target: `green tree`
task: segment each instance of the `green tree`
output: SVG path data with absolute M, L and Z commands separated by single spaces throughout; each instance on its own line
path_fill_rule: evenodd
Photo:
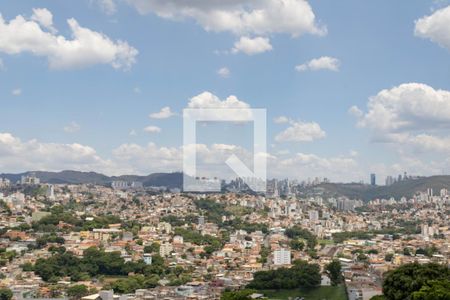
M 89 294 L 89 289 L 84 285 L 75 285 L 73 286 L 68 288 L 67 291 L 67 295 L 72 298 L 75 299 L 79 299 Z
M 368 256 L 362 253 L 360 253 L 359 255 L 358 253 L 357 259 L 358 261 L 365 262 L 368 260 Z
M 403 254 L 406 256 L 411 256 L 411 250 L 409 248 L 405 247 L 403 250 Z
M 434 280 L 447 280 L 450 276 L 450 269 L 446 266 L 433 263 L 425 264 L 421 265 L 417 263 L 412 263 L 401 266 L 394 270 L 388 272 L 385 277 L 383 284 L 383 293 L 387 300 L 411 300 L 414 292 L 419 292 L 423 287 L 428 285 L 428 283 Z
M 312 249 L 316 246 L 317 242 L 316 236 L 306 229 L 304 229 L 298 226 L 295 226 L 290 228 L 286 229 L 285 234 L 288 237 L 292 239 L 301 238 L 306 240 L 308 248 Z
M 259 262 L 264 264 L 265 263 L 267 262 L 267 259 L 270 254 L 270 249 L 266 248 L 263 244 L 261 247 L 260 253 L 261 259 L 260 257 Z
M 13 294 L 11 290 L 7 288 L 0 288 L 0 300 L 10 300 L 13 296 Z
M 30 263 L 28 262 L 20 266 L 24 272 L 29 272 L 34 271 L 33 265 Z
M 450 280 L 448 277 L 447 279 L 437 280 L 427 282 L 420 290 L 412 294 L 412 300 L 446 300 L 450 299 Z
M 143 272 L 142 263 L 135 264 L 131 266 L 126 264 L 120 252 L 113 252 L 107 253 L 94 247 L 92 247 L 85 250 L 81 259 L 77 257 L 71 252 L 57 253 L 47 259 L 38 259 L 34 266 L 34 270 L 37 275 L 41 276 L 44 281 L 56 281 L 62 277 L 69 276 L 74 281 L 89 279 L 89 276 L 104 275 L 126 275 L 130 272 L 141 273 Z
M 297 240 L 293 240 L 291 241 L 290 242 L 290 247 L 294 250 L 302 251 L 303 250 L 305 245 L 303 241 Z
M 144 248 L 144 253 L 159 253 L 160 245 L 159 243 L 155 242 L 154 242 L 150 245 L 146 245 Z
M 321 280 L 320 269 L 319 265 L 315 264 L 308 264 L 306 261 L 296 260 L 291 268 L 280 268 L 276 270 L 260 271 L 255 273 L 253 281 L 247 286 L 247 288 L 259 290 L 262 289 L 280 289 L 309 288 L 313 288 L 319 285 Z
M 120 279 L 116 281 L 105 286 L 104 289 L 113 289 L 115 292 L 124 294 L 127 293 L 133 293 L 135 290 L 140 289 L 154 288 L 157 284 L 157 277 L 151 276 L 153 277 L 146 277 L 142 275 L 136 275 L 134 276 L 130 276 L 126 278 Z
M 342 272 L 342 268 L 341 264 L 339 260 L 333 260 L 333 261 L 329 263 L 326 267 L 326 270 L 330 278 L 332 285 L 336 285 L 340 284 L 343 280 Z
M 420 254 L 425 255 L 429 257 L 431 257 L 437 252 L 437 248 L 433 245 L 434 246 L 422 248 L 418 248 L 416 251 L 416 255 Z

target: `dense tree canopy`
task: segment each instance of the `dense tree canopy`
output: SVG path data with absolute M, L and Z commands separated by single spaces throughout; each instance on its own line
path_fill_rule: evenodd
M 164 270 L 162 267 L 164 262 L 158 255 L 154 255 L 152 265 L 146 265 L 143 261 L 133 262 L 125 262 L 119 252 L 112 252 L 108 253 L 102 250 L 92 247 L 84 251 L 83 258 L 79 258 L 68 252 L 56 254 L 47 259 L 38 259 L 33 269 L 37 275 L 41 276 L 44 281 L 56 282 L 60 277 L 70 276 L 73 281 L 85 280 L 98 275 L 126 275 L 131 272 L 147 275 L 156 274 L 162 274 Z
M 207 234 L 203 235 L 199 232 L 198 231 L 190 230 L 182 228 L 175 228 L 175 234 L 183 237 L 184 241 L 194 243 L 194 244 L 208 246 L 206 247 L 205 247 L 207 254 L 210 254 L 215 251 L 219 250 L 222 246 L 222 241 L 218 238 Z
M 0 300 L 10 300 L 13 296 L 13 294 L 11 290 L 7 288 L 0 288 Z
M 342 272 L 341 268 L 341 264 L 339 260 L 334 260 L 326 266 L 326 270 L 330 278 L 332 285 L 336 285 L 341 283 L 343 280 Z
M 224 216 L 228 216 L 231 214 L 225 208 L 227 207 L 223 204 L 210 199 L 198 199 L 200 200 L 195 200 L 194 203 L 197 207 L 199 209 L 204 211 L 207 219 L 210 222 L 220 225 L 218 226 L 222 226 L 222 217 Z
M 450 279 L 448 277 L 447 279 L 428 281 L 419 291 L 412 293 L 412 300 L 446 300 L 450 299 Z
M 86 285 L 73 285 L 67 289 L 67 294 L 70 298 L 75 299 L 79 299 L 84 296 L 89 295 L 90 292 Z
M 308 264 L 307 262 L 298 260 L 299 261 L 294 261 L 294 265 L 290 268 L 280 268 L 276 270 L 263 271 L 255 272 L 253 281 L 246 287 L 251 289 L 255 289 L 259 290 L 264 289 L 281 289 L 306 288 L 310 288 L 318 286 L 321 282 L 320 267 L 316 264 Z
M 151 243 L 153 244 L 147 245 L 144 247 L 144 253 L 159 253 L 160 249 L 160 244 L 156 242 Z
M 137 276 L 132 276 L 118 280 L 105 286 L 105 289 L 113 289 L 114 292 L 123 294 L 128 293 L 133 293 L 136 289 L 140 289 L 153 288 L 157 286 L 159 278 L 157 275 L 148 276 L 148 277 L 141 275 L 135 275 Z
M 295 240 L 295 239 L 290 241 L 290 247 L 294 250 L 301 250 L 299 251 L 303 250 L 305 245 L 303 241 L 299 240 Z
M 288 237 L 292 239 L 296 239 L 300 238 L 306 240 L 308 248 L 312 249 L 316 246 L 317 242 L 317 240 L 314 234 L 312 234 L 309 230 L 296 226 L 286 229 L 285 234 Z
M 443 288 L 443 284 L 448 283 L 450 278 L 450 269 L 446 266 L 432 263 L 421 265 L 417 263 L 407 264 L 387 273 L 383 283 L 383 293 L 387 300 L 440 299 L 438 298 L 426 298 L 426 294 L 430 292 L 430 287 L 435 285 L 435 290 Z M 414 292 L 419 292 L 413 296 Z
M 363 239 L 363 240 L 372 238 L 373 234 L 370 233 L 365 231 L 358 231 L 350 232 L 346 231 L 344 232 L 337 232 L 332 234 L 333 240 L 336 243 L 341 243 L 349 239 Z

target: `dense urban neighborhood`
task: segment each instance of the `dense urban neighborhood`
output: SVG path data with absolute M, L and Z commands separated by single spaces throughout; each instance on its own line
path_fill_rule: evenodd
M 47 184 L 31 174 L 15 182 L 5 179 L 0 180 L 1 226 L 0 252 L 2 299 L 46 298 L 101 299 L 265 299 L 382 299 L 448 299 L 450 236 L 449 220 L 450 196 L 447 189 L 420 191 L 410 198 L 374 199 L 366 202 L 356 199 L 315 196 L 307 198 L 298 197 L 296 190 L 297 182 L 272 180 L 266 195 L 245 192 L 199 193 L 183 193 L 176 189 L 160 187 L 146 187 L 136 182 L 113 182 L 109 185 L 83 184 Z M 392 279 L 402 267 L 429 269 L 437 273 L 405 294 L 389 293 L 399 281 Z M 427 289 L 439 290 L 429 284 L 440 285 L 444 293 L 442 298 L 408 298 L 414 293 L 426 293 Z

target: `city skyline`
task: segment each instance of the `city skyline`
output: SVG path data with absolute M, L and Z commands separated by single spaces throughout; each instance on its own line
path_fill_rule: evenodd
M 416 180 L 426 178 L 432 179 L 440 176 L 418 176 L 409 174 L 406 172 L 394 176 L 389 175 L 379 180 L 376 179 L 376 174 L 371 173 L 367 179 L 353 182 L 330 181 L 328 177 L 311 177 L 301 180 L 287 177 L 279 178 L 266 178 L 265 181 L 259 178 L 253 177 L 241 177 L 236 175 L 235 177 L 224 177 L 218 176 L 212 177 L 202 176 L 199 174 L 195 178 L 183 174 L 183 172 L 161 173 L 156 173 L 140 175 L 134 174 L 122 174 L 110 177 L 104 174 L 92 171 L 88 172 L 69 170 L 63 170 L 58 172 L 40 171 L 29 171 L 21 173 L 0 173 L 0 183 L 3 178 L 9 183 L 18 183 L 27 180 L 36 180 L 39 184 L 41 179 L 37 173 L 45 173 L 43 183 L 51 184 L 55 182 L 62 182 L 65 180 L 57 176 L 62 176 L 64 179 L 64 174 L 69 174 L 74 184 L 79 184 L 86 181 L 83 175 L 92 176 L 100 176 L 103 184 L 111 185 L 114 188 L 118 187 L 131 188 L 135 186 L 143 189 L 143 181 L 147 176 L 158 175 L 179 175 L 179 180 L 175 177 L 171 178 L 175 182 L 182 182 L 187 179 L 196 181 L 198 183 L 202 182 L 205 184 L 214 184 L 217 186 L 224 184 L 234 187 L 238 187 L 237 190 L 242 191 L 254 190 L 247 183 L 257 182 L 261 183 L 265 182 L 267 189 L 264 193 L 270 193 L 270 188 L 273 184 L 284 183 L 296 186 L 314 186 L 326 183 L 344 184 L 349 183 L 364 185 L 379 186 L 389 186 L 404 181 Z M 176 189 L 183 190 L 182 183 Z M 96 180 L 91 180 L 91 184 L 98 183 Z M 50 176 L 52 177 L 50 181 L 45 180 Z M 20 176 L 20 180 L 12 179 Z M 128 180 L 131 176 L 133 180 Z
M 369 181 L 370 174 L 375 173 L 379 184 L 387 177 L 405 173 L 421 176 L 449 174 L 450 76 L 450 25 L 450 1 L 360 3 L 355 1 L 317 3 L 291 0 L 264 0 L 247 6 L 245 1 L 234 1 L 229 4 L 193 2 L 182 4 L 176 1 L 141 1 L 87 0 L 74 3 L 59 3 L 41 1 L 0 4 L 0 92 L 2 107 L 0 114 L 0 171 L 7 173 L 41 170 L 56 171 L 71 169 L 116 175 L 182 171 L 182 111 L 186 108 L 263 108 L 267 109 L 268 177 L 302 179 L 319 177 L 342 182 Z M 233 124 L 224 126 L 209 124 L 200 129 L 203 137 L 198 153 L 203 162 L 222 167 L 230 152 L 248 160 L 252 151 L 248 141 L 252 135 L 250 126 Z M 280 18 L 287 18 L 286 23 L 276 21 Z

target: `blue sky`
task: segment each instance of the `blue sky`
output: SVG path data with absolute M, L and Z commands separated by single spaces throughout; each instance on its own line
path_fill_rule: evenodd
M 371 172 L 379 173 L 379 182 L 387 175 L 407 172 L 417 175 L 449 173 L 448 157 L 450 109 L 450 1 L 332 1 L 272 0 L 232 1 L 229 7 L 216 1 L 187 1 L 135 0 L 103 0 L 37 1 L 2 1 L 0 10 L 3 20 L 0 30 L 0 135 L 0 172 L 14 172 L 38 169 L 58 170 L 70 168 L 117 174 L 126 172 L 143 173 L 178 170 L 182 131 L 181 112 L 193 98 L 207 91 L 222 100 L 232 95 L 253 108 L 266 108 L 268 117 L 268 151 L 273 157 L 269 172 L 272 176 L 305 179 L 312 176 L 328 177 L 335 181 L 367 180 Z M 102 41 L 85 40 L 85 51 L 79 55 L 50 42 L 55 38 L 75 39 L 67 21 L 72 18 L 90 33 L 102 33 Z M 269 11 L 258 24 L 220 23 L 208 17 L 211 12 L 227 13 L 237 11 L 251 14 L 255 8 Z M 210 147 L 211 155 L 215 153 L 211 145 L 215 143 L 246 144 L 247 133 L 237 132 L 237 137 L 216 141 L 213 133 L 201 141 Z M 293 15 L 271 15 L 271 11 L 283 4 L 298 8 Z M 149 114 L 158 112 L 167 106 L 175 114 L 165 118 L 150 118 Z M 38 28 L 11 25 L 16 16 L 23 16 L 25 22 Z M 253 42 L 247 48 L 236 44 L 244 36 Z M 376 97 L 373 111 L 367 108 L 370 97 Z M 294 128 L 277 141 L 276 136 L 290 127 Z M 272 121 L 279 116 L 286 116 L 284 124 Z M 106 46 L 117 52 L 115 57 L 107 53 Z M 46 38 L 33 33 L 35 29 L 47 34 Z M 158 132 L 143 129 L 149 126 L 158 127 Z M 308 136 L 299 136 L 297 130 L 306 131 Z M 423 112 L 423 107 L 435 107 L 428 112 Z M 258 38 L 265 41 L 265 46 L 257 43 Z M 119 40 L 127 45 L 119 49 Z M 314 58 L 316 65 L 306 66 Z M 308 20 L 303 23 L 289 19 Z M 48 24 L 48 12 L 53 17 Z M 335 59 L 330 62 L 320 58 Z

